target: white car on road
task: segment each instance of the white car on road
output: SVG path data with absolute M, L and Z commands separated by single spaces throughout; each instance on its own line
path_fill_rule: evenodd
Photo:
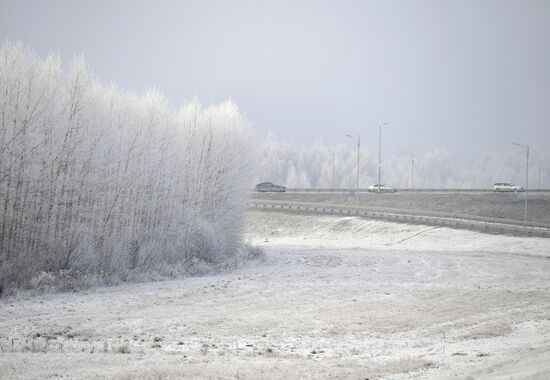
M 375 184 L 368 187 L 368 191 L 371 192 L 390 193 L 395 193 L 397 190 L 395 188 L 385 185 L 381 184 L 380 186 L 377 184 Z
M 522 192 L 526 190 L 523 187 L 511 184 L 512 183 L 494 183 L 492 187 L 493 191 L 498 192 Z

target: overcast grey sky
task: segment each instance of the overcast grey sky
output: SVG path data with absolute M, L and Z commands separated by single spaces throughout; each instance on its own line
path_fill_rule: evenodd
M 550 145 L 550 1 L 519 0 L 409 1 L 282 1 L 234 0 L 158 1 L 0 0 L 0 38 L 22 41 L 42 54 L 56 51 L 66 60 L 76 53 L 83 53 L 96 76 L 106 82 L 115 81 L 125 88 L 142 91 L 152 86 L 160 88 L 175 105 L 197 96 L 204 104 L 234 98 L 262 136 L 271 130 L 279 138 L 307 146 L 320 137 L 328 144 L 346 142 L 345 133 L 361 133 L 366 147 L 377 151 L 377 123 L 388 120 L 384 141 L 385 152 L 419 151 L 442 146 L 455 154 L 473 157 L 484 151 L 505 151 L 513 149 L 512 141 L 529 143 L 541 151 Z

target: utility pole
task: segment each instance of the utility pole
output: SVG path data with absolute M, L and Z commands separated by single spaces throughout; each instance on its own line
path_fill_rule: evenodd
M 357 208 L 358 205 L 359 191 L 359 182 L 360 162 L 360 134 L 358 134 L 358 141 L 357 160 L 357 170 L 356 189 L 356 200 L 355 204 Z
M 335 182 L 334 183 L 335 163 L 335 152 L 333 150 L 329 149 L 329 153 L 330 151 L 332 154 L 332 190 L 334 190 Z
M 414 189 L 414 156 L 411 156 L 411 189 Z
M 513 144 L 520 147 L 524 150 L 526 154 L 526 173 L 525 182 L 524 203 L 524 221 L 527 221 L 528 213 L 527 199 L 528 193 L 528 182 L 529 160 L 529 146 L 516 143 Z
M 382 126 L 389 124 L 386 122 L 384 122 L 379 124 L 379 151 L 378 170 L 378 192 L 380 195 L 381 177 L 381 138 Z
M 538 182 L 538 188 L 540 191 L 541 187 L 541 163 L 539 160 L 539 165 Z
M 359 133 L 357 137 L 348 134 L 346 136 L 351 138 L 357 140 L 357 172 L 356 185 L 355 202 L 355 206 L 359 205 L 358 204 L 359 188 L 359 175 L 360 155 L 360 135 Z

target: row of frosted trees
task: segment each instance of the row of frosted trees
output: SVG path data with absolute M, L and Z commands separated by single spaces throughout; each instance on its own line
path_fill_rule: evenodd
M 524 185 L 524 156 L 519 149 L 511 149 L 506 154 L 498 153 L 485 153 L 469 162 L 456 157 L 444 149 L 434 149 L 413 155 L 409 153 L 388 155 L 382 158 L 382 182 L 398 188 L 408 188 L 412 186 L 419 188 L 488 188 L 494 182 L 513 182 Z M 260 155 L 256 181 L 271 180 L 289 187 L 306 188 L 332 188 L 333 156 L 334 151 L 334 187 L 339 188 L 356 188 L 357 149 L 353 143 L 328 146 L 320 140 L 308 148 L 278 140 L 270 133 L 259 147 Z M 550 180 L 550 155 L 536 152 L 532 156 L 532 164 L 530 168 L 530 187 L 545 187 Z M 378 154 L 362 148 L 360 163 L 360 187 L 367 187 L 378 182 Z
M 33 286 L 33 281 L 48 274 L 61 273 L 72 278 L 85 276 L 107 279 L 124 279 L 137 273 L 171 274 L 184 272 L 197 263 L 219 264 L 239 251 L 240 222 L 246 204 L 245 199 L 250 182 L 250 129 L 233 102 L 204 108 L 195 101 L 175 110 L 156 90 L 140 95 L 122 90 L 115 85 L 105 86 L 92 77 L 82 58 L 75 58 L 65 71 L 58 56 L 41 57 L 20 43 L 5 42 L 0 51 L 0 290 Z
M 272 135 L 268 135 L 260 148 L 259 172 L 258 179 L 269 179 L 289 187 L 306 188 L 331 188 L 333 177 L 333 152 L 334 154 L 334 188 L 356 188 L 357 158 L 357 147 L 352 144 L 341 144 L 334 146 L 328 146 L 320 141 L 309 147 L 301 147 L 278 140 Z M 408 155 L 393 156 L 384 158 L 382 168 L 382 181 L 392 186 L 404 188 L 410 187 L 413 180 L 416 187 L 445 187 L 453 183 L 456 173 L 450 162 L 450 156 L 445 150 L 434 150 L 415 158 L 415 173 L 411 176 L 412 156 Z M 362 148 L 360 159 L 360 187 L 364 188 L 378 182 L 378 156 Z

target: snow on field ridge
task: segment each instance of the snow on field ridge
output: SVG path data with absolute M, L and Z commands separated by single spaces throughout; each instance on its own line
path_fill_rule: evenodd
M 414 224 L 394 223 L 357 217 L 339 216 L 329 216 L 252 210 L 248 214 L 246 236 L 250 241 L 262 244 L 265 240 L 278 245 L 305 245 L 317 247 L 350 248 L 377 248 L 419 251 L 471 251 L 550 256 L 550 239 L 540 238 L 502 236 L 448 228 Z

